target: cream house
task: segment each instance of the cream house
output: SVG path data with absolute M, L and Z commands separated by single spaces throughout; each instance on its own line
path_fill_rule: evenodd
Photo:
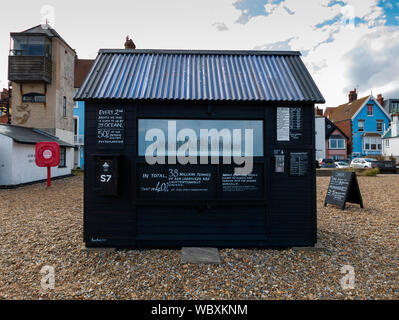
M 9 58 L 9 79 L 12 84 L 12 93 L 11 102 L 13 109 L 11 121 L 13 125 L 40 129 L 72 145 L 74 144 L 73 121 L 74 68 L 76 53 L 56 31 L 48 25 L 40 25 L 18 33 L 11 33 L 12 46 Z

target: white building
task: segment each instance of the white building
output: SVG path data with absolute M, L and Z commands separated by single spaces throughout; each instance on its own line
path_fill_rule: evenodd
M 322 116 L 317 116 L 316 114 L 315 119 L 315 145 L 316 151 L 315 149 L 316 160 L 323 159 L 326 157 L 326 139 L 325 122 L 325 118 Z
M 39 181 L 43 181 L 47 179 L 47 168 L 38 167 L 35 162 L 35 145 L 39 142 L 58 142 L 60 145 L 60 163 L 59 167 L 51 168 L 51 176 L 55 177 L 70 176 L 73 163 L 73 146 L 55 137 L 37 129 L 8 125 L 4 124 L 0 124 L 0 188 L 8 188 Z
M 384 135 L 383 138 L 383 155 L 386 157 L 395 157 L 397 162 L 399 161 L 399 110 L 395 111 L 397 112 L 392 113 L 392 121 L 390 127 Z

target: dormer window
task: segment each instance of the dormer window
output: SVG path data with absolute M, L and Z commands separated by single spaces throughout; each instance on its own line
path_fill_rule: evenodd
M 367 116 L 373 116 L 373 104 L 368 104 L 367 107 Z

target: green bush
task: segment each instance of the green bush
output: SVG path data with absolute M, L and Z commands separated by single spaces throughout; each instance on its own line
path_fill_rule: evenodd
M 357 176 L 367 176 L 371 177 L 373 176 L 377 176 L 380 172 L 378 168 L 368 169 L 348 168 L 344 168 L 346 169 L 341 169 L 339 170 L 350 172 L 355 172 Z
M 374 169 L 367 169 L 360 173 L 356 173 L 361 176 L 366 176 L 370 177 L 377 176 L 380 172 L 381 171 L 377 168 L 372 168 Z

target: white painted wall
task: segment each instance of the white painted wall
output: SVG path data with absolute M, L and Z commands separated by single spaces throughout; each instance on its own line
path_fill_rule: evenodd
M 388 157 L 392 156 L 398 158 L 399 158 L 399 137 L 394 137 L 396 138 L 383 139 L 383 155 L 386 157 Z M 386 145 L 386 140 L 389 140 L 389 146 Z
M 0 157 L 0 186 L 11 186 L 43 180 L 47 178 L 47 168 L 41 168 L 36 165 L 35 160 L 35 145 L 23 144 L 18 143 L 7 137 L 11 142 L 1 143 L 5 140 L 3 135 L 0 135 L 1 156 Z M 63 168 L 51 168 L 51 176 L 54 177 L 63 176 L 71 174 L 73 158 L 73 148 L 66 148 L 66 163 L 67 167 Z M 9 145 L 7 150 L 3 154 L 4 144 L 5 146 Z M 1 168 L 1 163 L 5 163 L 5 167 Z
M 74 145 L 74 133 L 71 131 L 62 130 L 60 129 L 56 129 L 56 137 L 57 137 L 61 140 L 72 145 Z
M 316 150 L 315 154 L 316 156 L 316 160 L 325 158 L 326 156 L 326 147 L 325 142 L 326 144 L 325 133 L 325 118 L 323 117 L 315 117 L 315 135 L 316 133 L 315 140 L 315 144 Z
M 0 186 L 6 186 L 11 184 L 11 173 L 10 175 L 12 168 L 12 157 L 10 156 L 12 152 L 13 141 L 10 137 L 0 134 Z

